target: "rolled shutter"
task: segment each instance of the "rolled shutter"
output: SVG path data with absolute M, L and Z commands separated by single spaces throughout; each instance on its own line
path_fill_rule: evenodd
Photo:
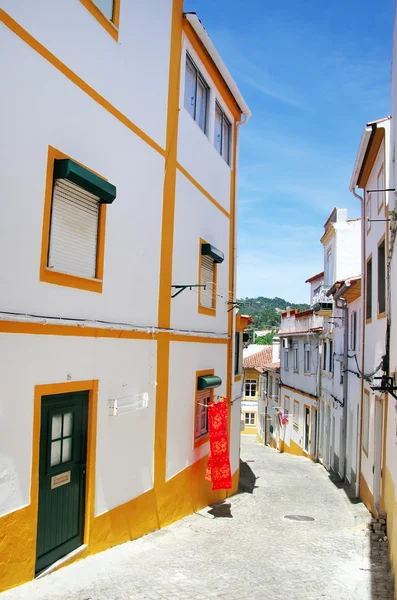
M 64 179 L 56 179 L 54 185 L 52 207 L 49 250 L 48 267 L 57 271 L 87 278 L 96 278 L 96 264 L 99 209 L 99 198 L 80 187 Z
M 211 397 L 209 390 L 203 390 L 201 391 L 197 391 L 196 400 L 197 404 L 196 417 L 196 438 L 208 432 L 208 422 L 207 407 Z
M 200 287 L 200 305 L 207 308 L 213 308 L 214 306 L 213 296 L 214 290 L 214 274 L 215 264 L 213 259 L 209 256 L 201 255 L 201 279 L 200 283 L 207 285 L 206 289 Z

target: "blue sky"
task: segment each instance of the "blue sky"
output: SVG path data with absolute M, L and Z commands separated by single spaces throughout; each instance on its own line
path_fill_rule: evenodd
M 390 114 L 390 75 L 394 0 L 334 0 L 330 2 L 315 0 L 285 0 L 278 2 L 253 0 L 185 0 L 185 11 L 196 11 L 235 79 L 253 114 L 249 124 L 241 129 L 238 198 L 238 272 L 237 293 L 239 297 L 280 296 L 291 302 L 308 301 L 309 289 L 304 280 L 322 269 L 323 256 L 320 241 L 324 222 L 334 206 L 347 207 L 351 217 L 358 217 L 359 205 L 348 189 L 351 173 L 363 128 L 367 122 Z

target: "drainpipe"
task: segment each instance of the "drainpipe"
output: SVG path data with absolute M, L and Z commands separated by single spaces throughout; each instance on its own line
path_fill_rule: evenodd
M 361 372 L 364 373 L 364 357 L 366 314 L 366 300 L 365 287 L 366 283 L 365 270 L 366 240 L 366 208 L 364 198 L 357 194 L 354 187 L 350 187 L 351 193 L 360 201 L 361 207 L 362 244 L 361 266 L 362 282 L 361 290 L 362 304 L 362 353 Z M 362 408 L 362 401 L 364 390 L 364 380 L 362 377 L 361 382 L 360 414 L 360 424 L 359 437 L 357 445 L 358 460 L 358 464 L 356 484 L 356 491 L 358 497 L 360 493 L 361 456 L 361 445 L 363 421 Z

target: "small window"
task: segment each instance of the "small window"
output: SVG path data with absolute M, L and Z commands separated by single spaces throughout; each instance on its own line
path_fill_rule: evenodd
M 325 340 L 323 344 L 323 370 L 326 371 L 327 369 L 327 341 Z
M 333 342 L 332 339 L 329 343 L 329 367 L 328 369 L 330 373 L 333 373 L 334 369 L 333 368 L 334 359 L 333 350 Z
M 257 381 L 252 379 L 247 379 L 245 382 L 245 397 L 256 397 L 257 393 Z
M 372 256 L 367 260 L 366 277 L 366 321 L 371 320 L 372 316 Z
M 204 436 L 208 433 L 208 406 L 211 400 L 212 396 L 212 389 L 205 389 L 207 390 L 197 391 L 196 394 L 196 411 L 195 434 L 196 441 Z
M 383 163 L 377 175 L 377 205 L 378 213 L 380 212 L 383 205 L 384 205 L 384 201 L 385 193 L 383 190 L 385 189 L 384 174 L 384 168 Z
M 305 343 L 304 348 L 304 367 L 305 373 L 310 373 L 311 371 L 311 348 L 310 343 Z
M 200 260 L 201 260 L 200 275 L 200 284 L 207 286 L 204 288 L 199 288 L 199 300 L 200 306 L 209 309 L 215 309 L 216 305 L 216 295 L 215 291 L 216 281 L 216 262 L 209 256 L 201 255 Z
M 298 343 L 294 343 L 293 348 L 293 353 L 294 367 L 294 371 L 298 372 L 299 368 L 298 355 Z
M 356 342 L 357 332 L 357 313 L 354 309 L 351 314 L 350 321 L 350 348 L 353 352 L 354 351 L 356 350 L 356 346 L 357 340 Z
M 369 423 L 370 401 L 370 396 L 366 389 L 364 390 L 363 399 L 363 433 L 362 446 L 364 451 L 368 456 L 369 440 Z
M 256 422 L 256 413 L 254 412 L 246 412 L 244 417 L 245 425 L 254 426 Z
M 286 416 L 289 415 L 290 411 L 290 400 L 289 396 L 285 396 L 284 399 L 284 413 Z
M 294 405 L 293 420 L 293 424 L 295 428 L 298 428 L 299 426 L 299 401 L 295 400 L 294 401 Z
M 227 163 L 229 166 L 231 159 L 231 125 L 218 103 L 216 103 L 215 110 L 215 134 L 214 141 L 215 147 Z
M 367 193 L 366 210 L 367 224 L 366 226 L 367 234 L 369 233 L 371 228 L 372 210 L 372 202 L 371 193 L 369 193 L 368 195 Z
M 287 370 L 288 370 L 289 366 L 289 353 L 287 348 L 284 349 L 284 355 L 283 353 L 284 359 L 284 369 Z
M 93 0 L 96 5 L 107 18 L 111 21 L 113 21 L 114 6 L 115 2 L 114 0 Z
M 208 101 L 209 89 L 204 79 L 190 57 L 186 55 L 185 88 L 184 104 L 186 109 L 197 123 L 204 133 L 206 133 L 207 127 L 207 121 Z
M 385 239 L 379 244 L 378 249 L 378 316 L 384 316 L 386 309 L 386 268 L 385 245 Z
M 276 402 L 278 402 L 279 394 L 279 381 L 277 380 L 276 379 L 274 383 L 275 385 L 274 398 Z

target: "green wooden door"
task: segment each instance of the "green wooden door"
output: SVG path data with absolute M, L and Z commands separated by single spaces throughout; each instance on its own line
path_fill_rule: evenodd
M 87 436 L 88 392 L 43 396 L 42 401 L 39 470 L 39 498 L 37 544 L 36 573 L 40 572 L 59 559 L 81 545 L 83 541 Z

